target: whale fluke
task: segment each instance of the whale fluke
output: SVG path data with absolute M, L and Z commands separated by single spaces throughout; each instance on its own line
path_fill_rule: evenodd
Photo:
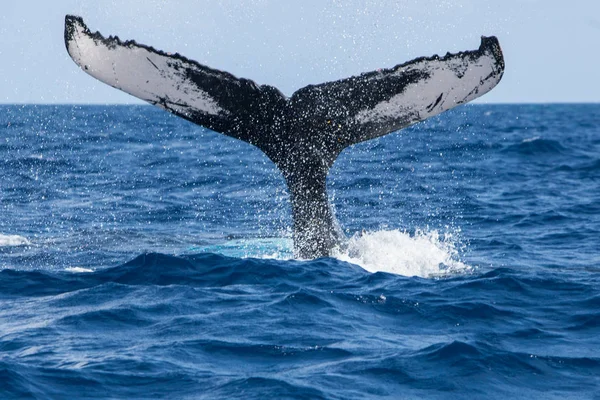
M 105 83 L 211 130 L 250 143 L 264 152 L 280 169 L 289 187 L 294 225 L 293 237 L 295 254 L 303 259 L 327 256 L 343 237 L 338 228 L 327 197 L 326 178 L 329 169 L 342 150 L 351 145 L 399 130 L 479 97 L 488 92 L 498 84 L 504 72 L 504 60 L 498 40 L 494 37 L 482 37 L 480 47 L 476 50 L 416 59 L 389 69 L 383 69 L 336 81 L 304 87 L 287 97 L 273 86 L 257 84 L 251 80 L 236 77 L 229 73 L 210 68 L 178 54 L 167 53 L 132 41 L 122 41 L 117 37 L 106 38 L 99 33 L 91 33 L 81 17 L 65 16 L 65 44 L 70 57 L 87 73 Z

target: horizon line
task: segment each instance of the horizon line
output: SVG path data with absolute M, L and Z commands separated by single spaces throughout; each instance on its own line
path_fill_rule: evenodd
M 58 102 L 54 103 L 34 102 L 4 102 L 0 101 L 0 106 L 142 106 L 155 107 L 157 106 L 144 102 L 120 103 L 110 103 L 90 102 L 86 103 L 80 102 L 71 102 L 73 103 L 65 102 L 64 103 Z M 462 105 L 467 106 L 503 105 L 600 105 L 600 100 L 598 101 L 546 101 L 548 102 L 538 101 L 512 102 L 474 102 Z

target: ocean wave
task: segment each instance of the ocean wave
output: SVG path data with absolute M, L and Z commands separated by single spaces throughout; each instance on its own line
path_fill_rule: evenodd
M 565 172 L 577 172 L 581 173 L 581 178 L 597 177 L 597 174 L 600 170 L 600 159 L 595 159 L 595 160 L 588 162 L 573 164 L 562 164 L 555 168 L 556 171 Z
M 513 153 L 530 156 L 535 155 L 548 155 L 553 154 L 558 155 L 566 152 L 567 150 L 558 140 L 547 139 L 537 136 L 535 137 L 523 139 L 520 143 L 511 145 L 501 151 L 508 153 Z
M 522 376 L 546 376 L 552 391 L 565 390 L 561 379 L 573 375 L 577 384 L 593 390 L 588 378 L 600 372 L 599 352 L 581 347 L 576 352 L 570 344 L 579 335 L 592 335 L 597 329 L 597 293 L 593 282 L 572 283 L 559 274 L 529 274 L 509 268 L 500 268 L 477 274 L 459 275 L 437 280 L 405 277 L 386 273 L 369 273 L 358 266 L 330 258 L 308 261 L 239 258 L 207 253 L 179 256 L 152 253 L 141 255 L 121 265 L 88 273 L 0 270 L 0 297 L 19 307 L 5 307 L 0 314 L 6 322 L 0 348 L 6 355 L 0 368 L 2 395 L 43 397 L 40 392 L 65 398 L 79 382 L 91 385 L 104 397 L 135 397 L 140 385 L 159 398 L 195 398 L 197 394 L 228 398 L 244 389 L 250 399 L 271 390 L 302 398 L 363 398 L 366 392 L 374 397 L 395 397 L 402 393 L 416 398 L 427 397 L 431 381 L 439 391 L 468 387 L 481 393 L 489 393 L 490 383 L 504 378 L 502 397 L 514 397 L 511 386 L 523 387 Z M 539 382 L 524 386 L 534 398 L 540 393 Z M 568 315 L 574 306 L 579 315 Z M 568 332 L 560 328 L 567 321 Z
M 206 253 L 178 256 L 155 253 L 143 254 L 124 264 L 114 267 L 94 270 L 86 273 L 74 273 L 70 271 L 60 271 L 56 272 L 39 270 L 31 271 L 8 269 L 0 270 L 0 293 L 7 295 L 22 296 L 42 296 L 53 295 L 100 286 L 108 283 L 133 286 L 146 285 L 164 286 L 179 285 L 194 287 L 224 287 L 234 285 L 252 284 L 260 282 L 277 286 L 291 283 L 291 287 L 297 287 L 297 281 L 317 287 L 326 284 L 327 279 L 339 274 L 350 277 L 359 272 L 358 277 L 368 273 L 362 269 L 334 259 L 321 259 L 310 261 L 302 261 L 228 257 L 220 254 Z
M 203 398 L 231 398 L 238 397 L 242 392 L 245 399 L 263 399 L 267 397 L 266 393 L 276 393 L 275 397 L 282 398 L 324 399 L 328 398 L 325 393 L 318 389 L 306 384 L 301 385 L 295 382 L 287 380 L 283 378 L 278 379 L 265 377 L 248 377 L 244 378 L 230 379 L 225 383 L 209 390 Z M 247 388 L 261 388 L 257 390 L 248 391 Z

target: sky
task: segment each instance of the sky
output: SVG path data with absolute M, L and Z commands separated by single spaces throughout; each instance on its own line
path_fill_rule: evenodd
M 85 103 L 102 104 L 139 103 L 137 99 L 101 83 L 81 71 L 69 58 L 63 42 L 64 16 L 69 13 L 82 16 L 91 30 L 143 43 L 168 52 L 178 52 L 201 63 L 260 83 L 274 85 L 287 95 L 306 85 L 335 80 L 380 68 L 388 68 L 417 57 L 479 48 L 480 35 L 498 36 L 504 53 L 506 65 L 504 78 L 496 88 L 477 101 L 488 103 L 569 102 L 600 102 L 600 0 L 594 0 L 336 0 L 94 0 L 3 0 L 0 17 L 0 103 Z

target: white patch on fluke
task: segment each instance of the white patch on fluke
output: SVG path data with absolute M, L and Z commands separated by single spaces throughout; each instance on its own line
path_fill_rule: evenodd
M 15 235 L 6 235 L 0 234 L 0 247 L 7 247 L 24 246 L 31 245 L 31 242 L 26 238 L 21 236 Z
M 500 79 L 501 75 L 493 74 L 498 68 L 498 62 L 490 49 L 475 61 L 456 58 L 423 61 L 400 68 L 393 74 L 399 76 L 416 71 L 427 73 L 430 77 L 421 79 L 408 85 L 402 92 L 368 110 L 363 110 L 356 115 L 355 120 L 359 123 L 379 122 L 395 118 L 399 115 L 410 115 L 413 122 L 426 119 L 433 116 L 479 97 L 493 89 Z M 432 101 L 432 99 L 439 99 L 439 101 Z
M 384 272 L 406 276 L 416 276 L 427 278 L 471 272 L 473 268 L 457 260 L 458 254 L 453 236 L 449 234 L 440 235 L 437 231 L 419 232 L 412 236 L 399 230 L 369 232 L 350 238 L 347 248 L 343 252 L 337 251 L 333 256 L 338 259 L 358 265 L 370 272 Z
M 110 39 L 102 40 L 89 34 L 78 20 L 73 25 L 72 40 L 68 40 L 67 47 L 68 51 L 72 58 L 86 73 L 107 84 L 153 104 L 160 106 L 165 102 L 174 110 L 184 115 L 188 115 L 191 110 L 200 111 L 213 116 L 228 112 L 220 107 L 217 102 L 195 84 L 187 75 L 187 71 L 191 68 L 197 68 L 195 65 L 154 52 L 144 47 L 138 46 L 131 42 L 119 44 L 116 40 Z

